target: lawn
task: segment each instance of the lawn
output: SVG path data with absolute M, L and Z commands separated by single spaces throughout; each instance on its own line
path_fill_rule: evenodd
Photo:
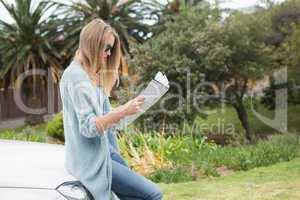
M 214 129 L 210 132 L 219 133 L 227 133 L 226 129 L 228 131 L 234 130 L 234 134 L 240 134 L 244 132 L 244 130 L 239 120 L 235 110 L 230 106 L 226 106 L 223 113 L 221 109 L 215 109 L 213 113 L 209 114 L 207 119 L 201 119 L 200 116 L 197 120 L 202 130 L 204 126 Z M 260 135 L 265 135 L 272 134 L 277 131 L 265 124 L 257 118 L 247 105 L 247 110 L 249 118 L 249 122 L 252 129 L 255 134 Z M 295 105 L 289 104 L 287 112 L 288 124 L 288 132 L 292 133 L 296 133 L 300 131 L 300 120 L 299 116 L 300 110 L 300 105 Z M 257 103 L 255 108 L 257 112 L 264 116 L 268 117 L 269 119 L 273 119 L 274 115 L 274 111 L 267 110 L 262 104 Z M 208 108 L 205 109 L 212 112 L 213 111 Z M 232 125 L 235 129 L 229 129 Z
M 272 166 L 256 168 L 248 171 L 241 172 L 237 172 L 233 175 L 216 178 L 207 178 L 199 181 L 174 184 L 160 184 L 164 194 L 164 199 L 169 200 L 296 200 L 300 199 L 300 158 L 287 162 L 283 162 Z

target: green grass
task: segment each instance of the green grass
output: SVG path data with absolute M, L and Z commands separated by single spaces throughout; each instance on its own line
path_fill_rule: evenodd
M 46 142 L 46 123 L 43 123 L 35 126 L 23 125 L 16 128 L 11 128 L 1 129 L 0 132 L 0 139 L 7 139 L 16 140 L 31 141 L 42 142 Z
M 203 175 L 210 176 L 218 176 L 222 174 L 222 170 L 220 174 L 218 169 L 225 167 L 227 169 L 236 171 L 241 170 L 249 170 L 257 167 L 274 165 L 279 162 L 289 161 L 298 157 L 300 154 L 299 136 L 292 134 L 284 134 L 280 135 L 274 135 L 267 140 L 262 140 L 255 144 L 249 145 L 242 145 L 234 147 L 232 146 L 213 146 L 209 145 L 195 146 L 191 138 L 184 137 L 176 139 L 177 138 L 168 139 L 169 143 L 164 142 L 161 149 L 166 153 L 166 158 L 177 164 L 170 169 L 157 170 L 150 178 L 154 181 L 167 183 L 184 182 L 201 179 Z M 169 148 L 174 146 L 179 148 L 177 149 Z
M 239 120 L 235 110 L 231 106 L 226 106 L 223 113 L 221 109 L 217 109 L 209 115 L 207 119 L 201 119 L 200 116 L 197 120 L 197 122 L 203 131 L 208 127 L 213 130 L 212 133 L 224 133 L 231 132 L 232 129 L 229 127 L 234 126 L 234 134 L 243 134 L 244 130 Z M 299 118 L 300 110 L 300 105 L 294 105 L 288 104 L 288 132 L 293 133 L 300 132 L 300 116 Z M 268 126 L 258 119 L 248 107 L 248 113 L 250 125 L 254 133 L 258 135 L 265 135 L 272 134 L 277 131 Z M 274 115 L 274 111 L 270 111 L 260 104 L 257 104 L 257 108 L 254 109 L 262 115 L 272 119 Z M 222 126 L 224 127 L 223 130 L 222 132 Z M 208 109 L 206 110 L 213 111 Z
M 21 132 L 27 127 L 29 127 L 34 130 L 38 132 L 44 133 L 46 129 L 47 123 L 45 122 L 46 123 L 42 123 L 34 126 L 30 126 L 25 124 L 15 128 L 8 128 L 0 129 L 0 133 L 8 130 L 12 130 L 16 132 Z
M 165 200 L 296 200 L 300 199 L 300 159 L 298 158 L 288 162 L 283 162 L 272 166 L 256 168 L 245 172 L 241 171 L 237 172 L 233 175 L 216 178 L 208 178 L 198 181 L 173 184 L 159 184 L 163 191 Z

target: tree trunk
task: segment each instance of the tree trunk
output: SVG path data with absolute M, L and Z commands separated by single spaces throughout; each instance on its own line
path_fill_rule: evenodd
M 242 125 L 245 130 L 245 135 L 248 142 L 253 142 L 253 137 L 252 130 L 251 130 L 248 118 L 248 115 L 242 99 L 237 99 L 237 101 L 235 105 L 234 103 L 234 107 L 238 115 L 239 119 L 240 120 Z
M 35 77 L 37 78 L 35 81 L 36 84 L 34 84 L 34 80 L 28 80 L 29 88 L 29 92 L 27 102 L 29 107 L 32 108 L 42 108 L 43 105 L 42 104 L 41 89 L 46 89 L 44 85 L 43 86 L 42 81 L 39 77 Z M 26 118 L 25 120 L 26 124 L 32 125 L 36 125 L 44 122 L 43 118 L 43 114 L 39 114 L 27 113 Z

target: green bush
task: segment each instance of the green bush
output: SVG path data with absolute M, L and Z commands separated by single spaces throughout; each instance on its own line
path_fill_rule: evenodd
M 152 181 L 156 182 L 173 183 L 183 182 L 192 181 L 194 180 L 192 174 L 189 172 L 188 167 L 181 166 L 177 166 L 171 169 L 156 169 L 154 173 L 154 174 L 149 177 Z
M 270 110 L 274 110 L 276 105 L 276 91 L 280 90 L 281 89 L 286 89 L 287 91 L 287 95 L 289 105 L 290 104 L 300 104 L 300 92 L 298 88 L 297 90 L 297 83 L 293 81 L 287 81 L 286 83 L 276 84 L 274 79 L 275 78 L 271 77 L 270 87 L 268 87 L 263 90 L 264 94 L 264 95 L 261 100 L 261 103 Z
M 28 126 L 23 129 L 22 132 L 16 132 L 16 131 L 11 129 L 0 132 L 0 139 L 17 140 L 27 141 L 38 142 L 45 142 L 45 138 L 44 135 L 40 134 L 38 134 L 32 129 Z
M 288 135 L 276 135 L 272 136 L 269 140 L 265 141 L 261 141 L 254 145 L 246 145 L 238 147 L 219 147 L 215 149 L 207 149 L 199 152 L 197 157 L 196 157 L 198 165 L 201 166 L 203 162 L 207 162 L 212 163 L 215 167 L 224 166 L 236 170 L 248 170 L 256 167 L 272 165 L 278 162 L 288 161 L 298 156 L 300 147 L 299 142 L 298 136 L 292 135 L 286 134 Z
M 56 115 L 55 115 L 53 119 L 48 122 L 46 129 L 46 135 L 47 135 L 54 138 L 59 139 L 59 140 L 64 142 L 64 137 L 63 120 L 63 113 L 61 112 Z
M 289 161 L 299 156 L 300 148 L 298 136 L 290 134 L 286 134 L 282 135 L 273 135 L 267 140 L 258 142 L 257 144 L 249 145 L 244 145 L 236 147 L 230 146 L 223 147 L 210 144 L 205 141 L 200 143 L 199 140 L 195 140 L 191 137 L 181 137 L 165 138 L 160 143 L 160 147 L 166 154 L 168 159 L 176 164 L 170 169 L 157 169 L 154 174 L 150 177 L 153 181 L 169 183 L 174 182 L 181 182 L 194 180 L 198 178 L 196 174 L 200 171 L 200 175 L 209 176 L 219 176 L 218 169 L 220 167 L 225 167 L 232 170 L 247 170 L 258 167 L 271 165 L 280 162 Z
M 132 153 L 127 143 L 130 142 L 137 152 L 143 152 L 145 144 L 156 155 L 158 160 L 163 159 L 159 162 L 165 163 L 172 162 L 171 166 L 164 168 L 155 168 L 155 172 L 148 177 L 155 182 L 173 183 L 178 182 L 192 181 L 204 176 L 219 176 L 219 167 L 225 167 L 234 170 L 247 170 L 258 167 L 271 165 L 283 161 L 289 161 L 300 155 L 299 136 L 290 134 L 273 135 L 267 140 L 260 141 L 256 144 L 251 145 L 229 146 L 222 147 L 208 142 L 206 137 L 194 137 L 186 135 L 166 135 L 155 132 L 144 134 L 137 134 L 137 130 L 133 129 L 127 129 L 127 132 L 119 136 L 119 143 L 123 153 L 127 151 Z M 39 130 L 30 127 L 26 127 L 19 131 L 11 130 L 7 130 L 0 132 L 0 138 L 41 142 L 45 142 L 45 135 Z M 46 134 L 61 140 L 64 140 L 62 113 L 58 113 L 47 125 Z M 124 158 L 129 161 L 131 158 L 128 156 Z
M 207 137 L 199 135 L 194 138 L 190 136 L 186 135 L 175 135 L 171 136 L 162 134 L 158 132 L 146 133 L 138 133 L 132 132 L 123 133 L 123 135 L 126 134 L 126 142 L 130 142 L 135 148 L 142 150 L 146 143 L 147 147 L 148 146 L 151 151 L 165 155 L 168 160 L 170 160 L 186 164 L 192 162 L 194 158 L 196 153 L 205 149 L 212 149 L 217 148 L 215 144 L 207 142 Z M 129 148 L 127 144 L 124 148 Z

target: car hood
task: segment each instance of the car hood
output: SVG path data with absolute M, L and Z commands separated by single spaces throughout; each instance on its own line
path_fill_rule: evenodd
M 38 188 L 43 188 L 54 189 L 63 182 L 76 180 L 73 176 L 68 173 L 65 168 L 65 146 L 63 145 L 34 142 L 29 142 L 9 140 L 4 140 L 0 139 L 0 187 L 15 187 Z

